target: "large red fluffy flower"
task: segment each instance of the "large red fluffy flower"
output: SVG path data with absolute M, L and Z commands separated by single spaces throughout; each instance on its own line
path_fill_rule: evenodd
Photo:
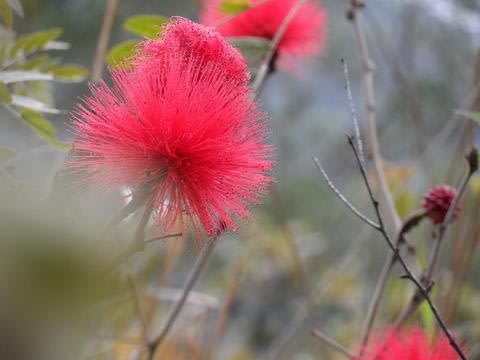
M 217 26 L 218 31 L 225 36 L 229 37 L 246 36 L 262 37 L 272 40 L 283 21 L 297 0 L 250 0 L 250 8 L 231 19 L 224 13 L 220 12 L 221 0 L 205 0 L 201 18 L 202 24 Z M 291 67 L 291 58 L 305 58 L 320 52 L 324 46 L 325 40 L 327 13 L 315 0 L 307 0 L 290 23 L 279 44 L 278 50 L 280 67 Z
M 266 142 L 265 118 L 251 98 L 248 86 L 249 77 L 242 56 L 215 32 L 185 19 L 174 17 L 165 30 L 161 40 L 145 42 L 141 44 L 129 69 L 111 70 L 113 84 L 110 88 L 105 82 L 91 86 L 92 95 L 78 105 L 72 117 L 76 136 L 74 147 L 77 156 L 70 162 L 72 167 L 86 170 L 86 179 L 92 182 L 105 185 L 110 189 L 125 185 L 132 187 L 136 192 L 149 191 L 148 199 L 156 210 L 157 219 L 166 225 L 167 229 L 182 221 L 184 213 L 196 227 L 199 223 L 210 237 L 222 231 L 235 228 L 234 217 L 246 218 L 249 214 L 248 205 L 257 203 L 271 181 L 268 173 L 272 166 L 271 147 Z
M 447 337 L 443 335 L 438 336 L 431 346 L 425 333 L 420 328 L 416 327 L 411 330 L 399 333 L 390 330 L 385 332 L 383 338 L 372 343 L 366 351 L 361 360 L 454 360 L 458 359 L 458 355 L 451 346 Z

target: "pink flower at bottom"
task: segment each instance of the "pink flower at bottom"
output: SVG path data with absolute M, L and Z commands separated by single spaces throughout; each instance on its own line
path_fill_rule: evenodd
M 448 339 L 444 334 L 438 336 L 431 346 L 426 334 L 420 328 L 416 327 L 412 329 L 398 333 L 391 330 L 385 332 L 381 339 L 375 340 L 366 350 L 364 355 L 361 360 L 457 360 L 459 356 L 450 344 Z
M 200 17 L 203 24 L 217 27 L 218 32 L 227 37 L 239 37 L 244 36 L 261 37 L 272 40 L 287 15 L 298 0 L 250 0 L 250 8 L 232 18 L 228 18 L 228 14 L 222 13 L 220 9 L 221 0 L 205 0 L 203 10 Z M 292 68 L 291 60 L 297 58 L 307 58 L 320 52 L 325 45 L 327 14 L 316 0 L 308 0 L 302 6 L 289 24 L 279 44 L 278 51 L 280 68 Z
M 440 224 L 443 222 L 446 215 L 452 202 L 457 195 L 457 190 L 447 185 L 437 185 L 428 190 L 428 191 L 424 196 L 422 203 L 422 207 L 426 209 L 430 218 L 434 224 Z M 454 219 L 459 215 L 461 207 L 457 206 L 454 211 Z
M 127 69 L 111 70 L 113 85 L 109 86 L 104 82 L 91 86 L 92 95 L 76 107 L 71 119 L 75 134 L 74 147 L 76 155 L 70 163 L 70 167 L 83 170 L 85 180 L 112 189 L 127 185 L 136 192 L 149 191 L 148 202 L 154 206 L 156 218 L 168 229 L 183 222 L 184 214 L 198 231 L 200 225 L 211 238 L 224 230 L 236 229 L 235 218 L 248 218 L 250 205 L 258 202 L 272 180 L 268 174 L 272 166 L 272 149 L 266 142 L 267 131 L 264 116 L 250 96 L 248 85 L 249 78 L 242 56 L 215 32 L 183 18 L 174 18 L 166 28 L 161 40 L 148 41 L 141 44 L 133 61 Z

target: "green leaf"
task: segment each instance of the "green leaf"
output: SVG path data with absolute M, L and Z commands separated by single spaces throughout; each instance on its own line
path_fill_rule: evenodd
M 249 7 L 249 0 L 222 0 L 221 4 L 220 5 L 220 11 L 224 13 L 231 14 L 238 14 L 248 9 Z
M 35 133 L 42 138 L 52 145 L 62 150 L 69 150 L 70 146 L 59 141 L 56 136 L 56 131 L 53 125 L 47 120 L 41 116 L 38 112 L 27 109 L 24 109 L 19 112 L 22 118 L 28 126 L 30 126 Z
M 43 54 L 39 55 L 33 56 L 27 60 L 23 63 L 19 64 L 16 64 L 13 66 L 8 67 L 11 69 L 33 70 L 38 69 L 44 64 L 49 62 L 50 60 L 50 56 L 46 54 Z
M 5 82 L 0 82 L 0 101 L 7 104 L 11 103 L 12 99 L 10 92 L 10 90 L 6 84 Z
M 227 39 L 232 45 L 238 48 L 246 59 L 253 60 L 261 58 L 269 49 L 270 45 L 270 41 L 268 39 L 259 37 L 232 37 Z
M 8 0 L 0 0 L 0 15 L 2 18 L 7 28 L 11 29 L 13 25 L 13 13 L 11 8 L 7 1 Z
M 135 46 L 139 43 L 139 41 L 133 40 L 129 40 L 120 43 L 111 48 L 106 57 L 106 63 L 110 66 L 115 66 L 120 64 L 133 55 Z
M 57 79 L 65 81 L 73 82 L 77 82 L 85 80 L 89 75 L 89 71 L 84 67 L 78 65 L 70 64 L 65 64 L 55 68 L 51 72 Z
M 474 112 L 461 110 L 457 110 L 456 109 L 455 114 L 463 116 L 474 121 L 478 124 L 480 125 L 480 112 Z
M 1 147 L 0 150 L 0 162 L 2 162 L 10 159 L 16 156 L 16 152 L 13 150 L 9 148 Z
M 41 31 L 23 36 L 19 37 L 13 46 L 11 51 L 12 57 L 15 57 L 19 51 L 23 51 L 27 55 L 45 47 L 49 42 L 55 40 L 62 34 L 62 30 L 58 28 L 53 28 L 53 29 Z
M 50 107 L 46 104 L 40 101 L 33 98 L 20 95 L 16 94 L 12 94 L 12 104 L 19 107 L 23 107 L 32 110 L 36 112 L 41 112 L 53 114 L 59 114 L 61 111 L 55 108 Z
M 148 39 L 154 39 L 158 38 L 162 30 L 162 26 L 170 20 L 166 17 L 154 15 L 137 15 L 128 18 L 124 23 L 123 27 L 130 32 Z
M 53 75 L 39 72 L 35 71 L 29 71 L 16 70 L 12 71 L 0 71 L 0 81 L 7 83 L 22 82 L 27 81 L 50 80 L 54 79 Z
M 19 0 L 7 0 L 8 3 L 13 10 L 18 16 L 23 17 L 24 15 L 23 7 L 22 6 Z
M 47 42 L 43 48 L 45 50 L 67 50 L 71 48 L 70 43 L 62 41 L 56 41 L 55 40 Z

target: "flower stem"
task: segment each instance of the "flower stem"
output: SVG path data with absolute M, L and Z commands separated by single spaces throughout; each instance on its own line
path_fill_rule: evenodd
M 218 240 L 214 239 L 213 240 L 209 240 L 202 250 L 193 267 L 189 274 L 182 291 L 182 295 L 174 305 L 169 314 L 165 323 L 158 336 L 149 342 L 148 349 L 149 347 L 149 360 L 153 360 L 155 352 L 160 346 L 170 331 L 185 303 L 189 294 L 208 262 Z
M 97 82 L 101 78 L 103 69 L 104 59 L 106 53 L 111 31 L 113 25 L 114 19 L 118 5 L 120 0 L 109 0 L 107 4 L 107 8 L 105 13 L 103 22 L 100 34 L 98 41 L 97 46 L 95 57 L 91 75 L 92 81 Z

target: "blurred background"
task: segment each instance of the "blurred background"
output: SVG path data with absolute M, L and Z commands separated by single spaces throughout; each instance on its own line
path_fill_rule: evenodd
M 237 233 L 225 235 L 218 244 L 214 257 L 158 359 L 255 359 L 275 355 L 274 359 L 339 359 L 343 357 L 309 335 L 312 328 L 318 328 L 348 348 L 355 349 L 368 303 L 388 249 L 382 238 L 349 212 L 328 188 L 311 157 L 318 156 L 334 183 L 356 207 L 373 217 L 373 210 L 345 135 L 354 133 L 340 58 L 348 62 L 354 104 L 361 124 L 363 117 L 360 64 L 352 24 L 344 17 L 350 2 L 346 0 L 324 0 L 320 3 L 328 11 L 328 34 L 323 53 L 301 66 L 301 74 L 278 72 L 269 77 L 261 97 L 264 110 L 269 114 L 272 130 L 271 141 L 277 150 L 274 190 Z M 67 153 L 48 144 L 3 106 L 0 110 L 0 147 L 13 150 L 16 154 L 0 163 L 2 173 L 1 218 L 5 248 L 0 254 L 5 271 L 0 272 L 0 307 L 0 358 L 33 359 L 24 344 L 38 344 L 47 359 L 133 359 L 142 357 L 144 334 L 141 318 L 145 318 L 150 332 L 157 332 L 195 259 L 196 249 L 185 251 L 176 239 L 151 243 L 144 252 L 131 257 L 113 276 L 103 267 L 110 255 L 131 238 L 138 217 L 133 216 L 121 225 L 111 242 L 98 241 L 98 233 L 123 201 L 120 193 L 99 198 L 93 191 L 55 202 L 49 195 L 55 175 L 61 168 Z M 478 143 L 475 124 L 454 113 L 459 109 L 478 110 L 480 96 L 474 86 L 480 79 L 480 0 L 405 1 L 368 0 L 362 19 L 375 69 L 375 93 L 379 138 L 385 169 L 400 215 L 404 218 L 420 207 L 422 195 L 433 184 L 446 183 L 456 187 L 467 169 L 462 157 L 469 143 Z M 463 213 L 447 235 L 434 295 L 449 324 L 470 349 L 473 359 L 480 359 L 480 296 L 479 215 L 480 177 L 473 177 L 462 203 Z M 14 31 L 19 35 L 57 27 L 64 29 L 59 40 L 71 43 L 69 50 L 49 52 L 63 62 L 80 64 L 91 70 L 107 1 L 79 0 L 22 0 L 25 17 L 14 16 Z M 134 37 L 121 26 L 128 17 L 137 14 L 178 15 L 198 20 L 199 4 L 192 0 L 160 1 L 140 0 L 119 2 L 108 47 Z M 68 125 L 69 112 L 80 97 L 88 94 L 87 82 L 47 82 L 44 99 L 61 112 L 47 115 L 63 142 L 72 140 Z M 388 285 L 375 328 L 391 322 L 408 301 L 412 289 L 395 275 Z M 410 234 L 421 265 L 425 261 L 433 226 L 425 221 Z M 415 320 L 433 327 L 428 311 L 420 311 Z M 314 310 L 306 310 L 311 299 L 317 304 Z M 152 227 L 151 236 L 159 236 Z

